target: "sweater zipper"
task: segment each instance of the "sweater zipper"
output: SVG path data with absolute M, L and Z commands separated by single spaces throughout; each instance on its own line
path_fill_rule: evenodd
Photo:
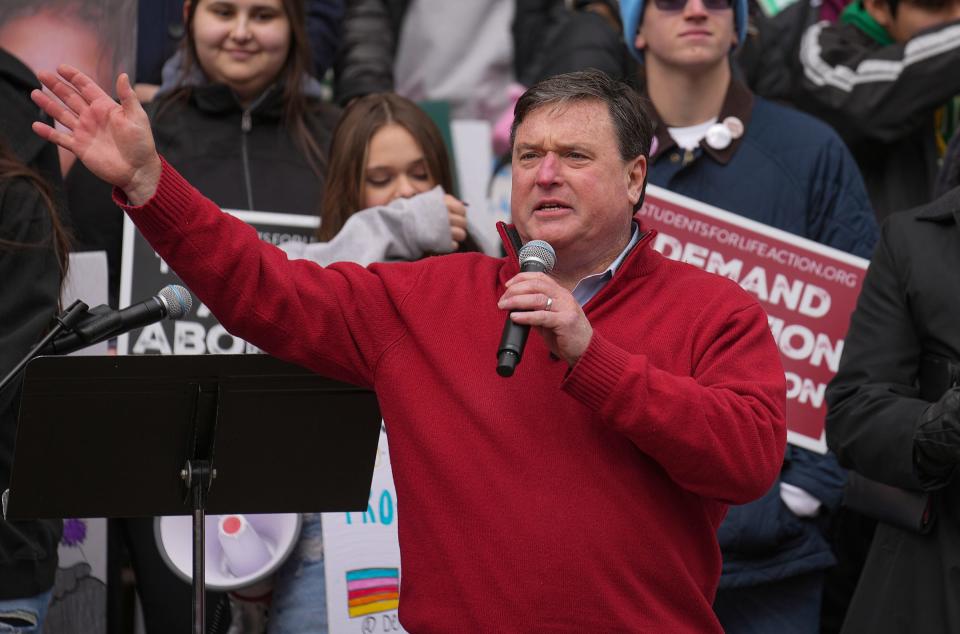
M 249 108 L 243 111 L 241 119 L 241 128 L 242 132 L 241 139 L 241 149 L 242 161 L 247 200 L 247 207 L 250 211 L 255 210 L 253 202 L 251 178 L 249 165 L 247 137 L 252 128 L 252 116 Z
M 247 138 L 252 129 L 252 112 L 267 96 L 271 92 L 272 86 L 262 93 L 246 108 L 242 111 L 241 120 L 241 154 L 247 199 L 247 204 L 248 210 L 255 210 L 252 191 L 252 182 L 249 164 L 248 145 Z

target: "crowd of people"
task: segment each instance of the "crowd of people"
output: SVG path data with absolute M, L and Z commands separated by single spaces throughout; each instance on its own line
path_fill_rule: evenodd
M 793 0 L 483 0 L 190 0 L 141 3 L 137 73 L 111 80 L 125 60 L 116 45 L 97 75 L 35 59 L 12 26 L 46 13 L 25 2 L 0 10 L 0 134 L 0 269 L 6 270 L 0 339 L 0 376 L 51 326 L 70 250 L 106 250 L 111 304 L 118 303 L 124 213 L 231 332 L 279 357 L 377 391 L 388 432 L 401 515 L 401 622 L 408 631 L 452 631 L 466 614 L 480 631 L 550 631 L 933 632 L 960 630 L 956 578 L 960 516 L 954 472 L 960 457 L 960 330 L 956 329 L 960 226 L 960 0 Z M 762 308 L 734 284 L 659 257 L 642 222 L 633 219 L 648 183 L 871 261 L 827 401 L 826 454 L 785 444 L 783 374 Z M 418 103 L 445 101 L 453 118 L 485 119 L 512 172 L 512 224 L 499 227 L 503 245 L 485 254 L 460 197 L 444 132 Z M 0 631 L 41 632 L 55 569 L 59 522 L 0 522 Z M 308 513 L 294 554 L 277 573 L 264 632 L 325 632 L 327 624 L 320 515 Z M 190 631 L 190 587 L 168 570 L 157 550 L 150 519 L 117 522 L 135 574 L 148 634 Z M 273 248 L 217 208 L 318 215 L 317 241 Z M 506 315 L 536 330 L 512 384 L 485 371 Z M 891 519 L 896 512 L 852 504 L 851 471 L 861 481 L 921 500 L 920 528 Z M 0 490 L 7 487 L 13 455 L 18 391 L 0 393 Z M 515 254 L 531 238 L 549 241 L 559 256 L 551 275 L 520 273 Z M 208 592 L 218 633 L 230 627 L 230 598 Z M 57 16 L 84 15 L 84 0 L 55 0 Z M 253 293 L 263 302 L 253 317 L 236 299 Z M 517 583 L 529 589 L 525 602 L 512 592 Z M 453 516 L 450 499 L 470 501 Z

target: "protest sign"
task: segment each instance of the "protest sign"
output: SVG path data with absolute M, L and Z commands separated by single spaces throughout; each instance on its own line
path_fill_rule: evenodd
M 795 445 L 823 453 L 826 449 L 824 430 L 826 386 L 837 370 L 850 317 L 855 307 L 868 261 L 841 251 L 653 186 L 648 186 L 645 202 L 639 214 L 643 228 L 658 230 L 653 247 L 666 256 L 731 279 L 757 298 L 767 313 L 770 328 L 781 354 L 786 376 L 788 440 Z
M 206 307 L 194 296 L 194 304 L 189 314 L 176 321 L 164 320 L 118 337 L 118 354 L 238 354 L 260 352 L 255 347 L 227 332 Z M 157 294 L 165 285 L 184 283 L 155 252 L 135 228 L 129 218 L 125 218 L 121 269 L 120 306 L 126 306 L 146 299 Z M 231 214 L 253 226 L 264 241 L 277 245 L 290 241 L 311 242 L 319 223 L 319 218 L 312 215 L 283 214 L 262 212 L 227 210 Z
M 382 430 L 374 471 L 367 511 L 360 513 L 323 513 L 323 534 L 327 585 L 328 615 L 329 634 L 370 634 L 404 632 L 398 620 L 400 565 L 397 524 L 398 520 L 397 498 L 391 470 L 386 432 Z

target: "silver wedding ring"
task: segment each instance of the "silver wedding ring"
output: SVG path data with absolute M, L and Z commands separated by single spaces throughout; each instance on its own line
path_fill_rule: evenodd
M 547 298 L 544 310 L 549 311 L 550 311 L 553 303 L 553 298 L 551 297 L 547 297 Z

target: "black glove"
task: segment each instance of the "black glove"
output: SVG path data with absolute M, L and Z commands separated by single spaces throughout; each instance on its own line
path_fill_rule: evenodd
M 960 387 L 955 387 L 946 391 L 937 402 L 930 405 L 919 418 L 914 437 L 914 459 L 923 481 L 942 482 L 949 477 L 960 460 Z

